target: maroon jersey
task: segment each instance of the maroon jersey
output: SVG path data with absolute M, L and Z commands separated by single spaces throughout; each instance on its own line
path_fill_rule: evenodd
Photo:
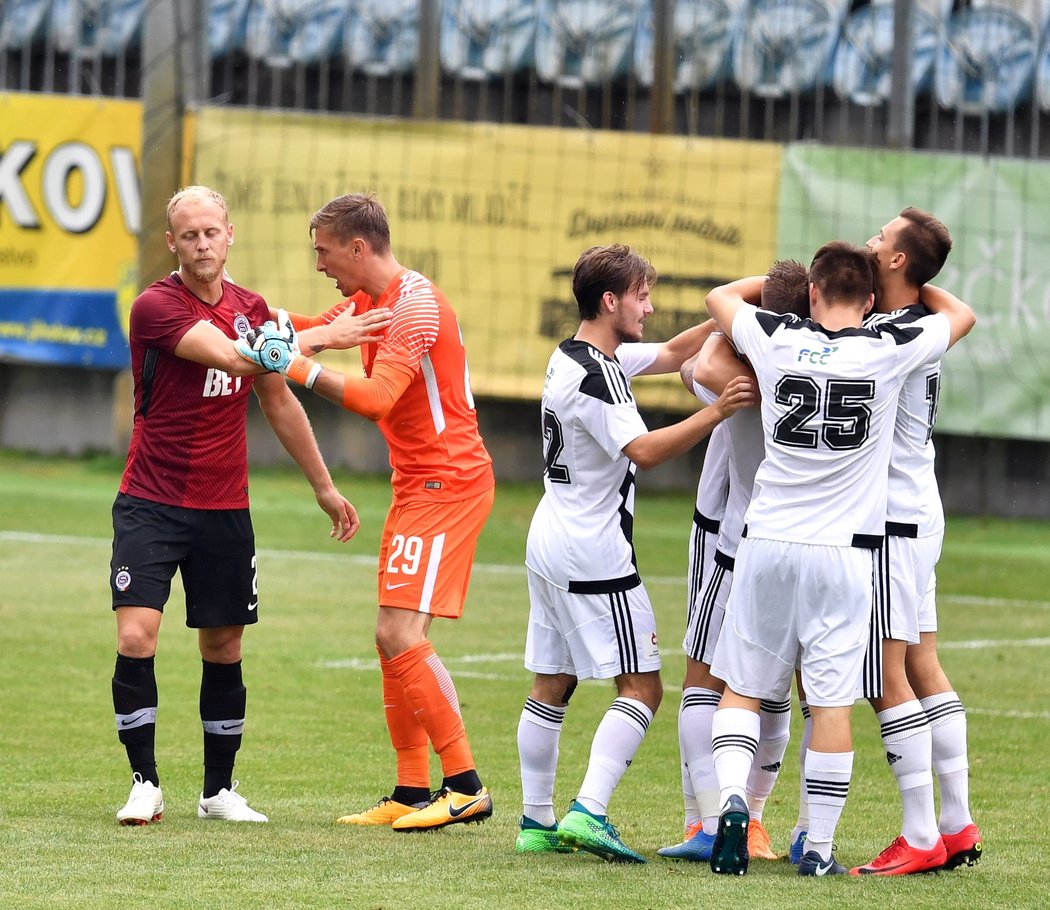
M 239 377 L 174 355 L 174 349 L 189 329 L 202 320 L 211 322 L 231 339 L 244 336 L 252 325 L 258 325 L 270 318 L 265 301 L 257 294 L 224 280 L 221 302 L 210 306 L 190 292 L 175 273 L 147 288 L 132 304 L 129 337 L 134 385 L 135 417 L 127 461 L 120 487 L 122 493 L 161 503 L 196 509 L 236 509 L 248 507 L 246 419 L 248 398 L 253 377 Z

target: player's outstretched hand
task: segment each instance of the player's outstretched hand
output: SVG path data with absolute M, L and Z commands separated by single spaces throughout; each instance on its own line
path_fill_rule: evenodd
M 355 315 L 354 306 L 350 306 L 329 321 L 325 333 L 326 347 L 333 349 L 347 349 L 364 344 L 380 342 L 392 318 L 391 310 L 384 308 L 374 309 L 360 315 Z M 332 311 L 326 311 L 325 316 Z
M 249 331 L 245 338 L 235 340 L 235 348 L 238 354 L 243 358 L 273 372 L 286 373 L 289 365 L 299 352 L 295 340 L 295 334 L 290 322 L 286 320 L 283 331 L 274 321 L 268 321 L 257 328 Z
M 345 542 L 349 540 L 356 534 L 360 527 L 360 521 L 356 508 L 332 486 L 316 493 L 316 498 L 319 505 L 329 516 L 332 520 L 331 537 L 341 542 Z
M 714 405 L 723 417 L 728 417 L 740 409 L 753 406 L 757 401 L 756 389 L 754 380 L 748 376 L 737 376 L 729 381 Z

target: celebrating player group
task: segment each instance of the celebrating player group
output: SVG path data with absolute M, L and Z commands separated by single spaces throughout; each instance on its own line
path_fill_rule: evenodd
M 761 817 L 788 745 L 794 679 L 803 720 L 799 820 L 784 844 L 800 875 L 901 875 L 975 863 L 983 847 L 969 810 L 965 712 L 937 659 L 935 575 L 944 529 L 932 444 L 943 354 L 973 328 L 974 312 L 951 294 L 930 286 L 952 248 L 948 229 L 929 213 L 907 207 L 862 247 L 836 240 L 817 250 L 808 266 L 790 261 L 711 290 L 706 302 L 711 319 L 660 343 L 642 340 L 658 275 L 646 259 L 625 245 L 595 246 L 581 253 L 571 277 L 581 324 L 550 356 L 540 406 L 544 493 L 528 531 L 524 576 L 530 601 L 524 663 L 534 677 L 517 725 L 523 806 L 514 850 L 523 853 L 590 853 L 610 861 L 646 862 L 609 821 L 609 805 L 663 698 L 654 610 L 636 564 L 632 536 L 636 475 L 708 441 L 690 532 L 684 678 L 678 721 L 684 812 L 682 841 L 655 851 L 665 859 L 708 864 L 715 873 L 745 874 L 751 860 L 778 858 Z M 202 661 L 200 700 L 205 768 L 197 815 L 226 822 L 267 822 L 240 792 L 232 775 L 247 716 L 240 639 L 261 612 L 248 495 L 246 415 L 249 390 L 309 482 L 337 540 L 348 541 L 360 526 L 355 508 L 336 490 L 290 381 L 377 423 L 391 453 L 392 497 L 378 556 L 376 642 L 395 771 L 390 791 L 336 821 L 409 833 L 480 821 L 493 814 L 493 799 L 475 765 L 454 683 L 428 637 L 431 620 L 462 616 L 476 543 L 493 504 L 493 464 L 481 438 L 457 316 L 433 281 L 397 263 L 384 206 L 371 194 L 340 195 L 310 219 L 317 269 L 334 280 L 341 299 L 319 317 L 289 314 L 232 281 L 225 268 L 234 230 L 222 196 L 206 187 L 187 187 L 169 201 L 167 241 L 179 268 L 144 291 L 132 305 L 130 334 L 136 412 L 127 465 L 113 509 L 114 537 L 110 579 L 118 642 L 112 686 L 116 727 L 131 769 L 131 793 L 116 817 L 122 825 L 160 821 L 165 807 L 154 746 L 158 700 L 154 658 L 172 577 L 183 576 L 187 625 L 196 629 Z M 860 698 L 871 702 L 902 799 L 901 833 L 872 861 L 848 869 L 832 849 L 852 775 L 851 709 Z M 589 759 L 567 814 L 555 816 L 554 795 L 561 731 L 579 679 L 613 679 L 616 694 L 594 732 Z M 676 373 L 701 407 L 676 424 L 649 431 L 631 392 L 633 376 Z M 320 351 L 361 346 L 364 377 L 346 376 L 311 359 Z M 429 749 L 439 756 L 443 778 L 431 786 Z

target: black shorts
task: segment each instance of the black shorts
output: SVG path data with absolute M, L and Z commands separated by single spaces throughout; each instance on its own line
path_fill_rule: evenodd
M 186 597 L 187 627 L 200 628 L 251 624 L 258 621 L 258 596 L 254 534 L 248 510 L 201 510 L 166 505 L 119 493 L 112 508 L 114 534 L 110 581 L 113 609 L 122 606 L 145 606 L 162 612 L 170 594 L 171 580 L 177 568 L 180 572 Z

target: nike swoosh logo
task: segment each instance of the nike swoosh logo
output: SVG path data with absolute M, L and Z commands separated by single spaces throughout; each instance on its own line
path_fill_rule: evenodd
M 254 611 L 258 605 L 258 599 L 257 601 L 252 602 L 247 605 L 247 609 L 250 611 Z
M 148 712 L 144 712 L 129 719 L 125 719 L 121 720 L 121 726 L 126 727 L 132 725 L 143 717 L 147 716 Z
M 243 721 L 238 723 L 230 724 L 231 725 L 222 724 L 221 727 L 222 730 L 232 730 L 244 727 Z
M 826 866 L 817 865 L 815 869 L 815 873 L 817 877 L 822 877 L 826 875 L 831 867 L 830 863 Z
M 880 873 L 887 874 L 899 868 L 903 867 L 907 863 L 899 863 L 895 865 L 883 867 L 877 871 Z M 861 874 L 874 874 L 876 870 L 865 869 L 861 869 Z
M 456 818 L 483 802 L 488 797 L 483 795 L 474 799 L 458 808 L 450 803 L 448 811 L 451 818 Z
M 399 583 L 393 585 L 389 583 L 386 584 L 386 590 L 394 590 L 412 584 L 409 582 L 404 583 Z

